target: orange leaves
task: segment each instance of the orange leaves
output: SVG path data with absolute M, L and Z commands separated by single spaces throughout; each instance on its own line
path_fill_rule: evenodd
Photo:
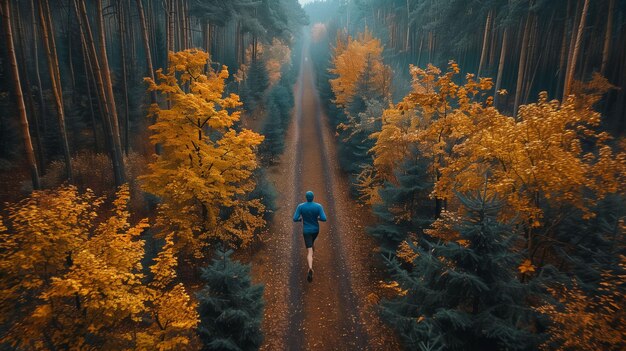
M 321 41 L 327 34 L 327 29 L 326 24 L 318 22 L 313 25 L 311 29 L 311 35 L 312 41 L 313 43 L 317 43 Z
M 372 150 L 378 176 L 385 180 L 393 181 L 393 175 L 411 148 L 416 148 L 421 156 L 431 160 L 433 177 L 436 181 L 433 196 L 437 198 L 453 198 L 455 192 L 468 192 L 482 189 L 487 183 L 487 191 L 501 196 L 509 205 L 504 214 L 512 217 L 519 214 L 533 227 L 541 226 L 544 218 L 539 203 L 542 199 L 573 206 L 583 211 L 586 217 L 594 216 L 588 210 L 595 202 L 610 193 L 623 192 L 626 181 L 626 155 L 622 150 L 615 151 L 608 144 L 610 137 L 605 133 L 596 131 L 601 115 L 593 110 L 593 105 L 610 86 L 598 75 L 588 84 L 575 86 L 576 95 L 572 95 L 562 103 L 549 99 L 545 92 L 540 94 L 538 102 L 522 106 L 516 119 L 503 115 L 491 106 L 491 100 L 479 101 L 486 91 L 492 88 L 491 80 L 482 78 L 477 80 L 469 73 L 463 86 L 456 84 L 454 78 L 460 69 L 452 61 L 447 71 L 442 73 L 438 68 L 429 65 L 426 69 L 411 66 L 410 71 L 413 77 L 413 89 L 402 101 L 384 111 L 382 131 L 371 135 L 377 141 Z M 593 144 L 596 148 L 591 152 L 583 151 L 582 143 Z
M 172 240 L 170 236 L 151 269 L 154 279 L 146 284 L 141 261 L 144 256 L 144 242 L 138 238 L 147 226 L 145 219 L 132 225 L 127 204 L 130 198 L 129 188 L 125 184 L 118 191 L 109 216 L 101 218 L 104 199 L 95 197 L 91 191 L 82 193 L 72 186 L 46 191 L 38 191 L 19 203 L 8 205 L 8 229 L 0 222 L 0 296 L 1 302 L 0 323 L 11 326 L 3 334 L 2 342 L 28 349 L 56 348 L 61 349 L 109 349 L 178 350 L 192 342 L 198 318 L 192 301 L 182 285 L 174 284 L 176 259 L 173 255 Z M 153 319 L 145 318 L 152 313 Z
M 607 350 L 620 349 L 626 341 L 626 314 L 623 303 L 625 297 L 623 290 L 620 286 L 624 282 L 625 276 L 616 276 L 616 272 L 603 272 L 598 294 L 592 295 L 585 294 L 581 288 L 573 281 L 571 287 L 562 286 L 547 289 L 558 300 L 558 304 L 546 304 L 535 309 L 539 312 L 549 316 L 552 322 L 548 330 L 550 337 L 541 347 L 545 350 L 553 350 L 556 343 L 558 346 L 557 350 Z M 625 260 L 622 255 L 621 268 L 623 271 Z
M 463 219 L 458 213 L 445 210 L 441 212 L 439 219 L 435 220 L 429 229 L 425 229 L 423 232 L 432 237 L 439 239 L 445 242 L 456 240 L 461 246 L 465 246 L 467 244 L 467 240 L 460 239 L 460 235 L 457 229 Z
M 273 38 L 270 46 L 262 43 L 256 43 L 256 59 L 264 61 L 268 75 L 270 86 L 272 86 L 280 80 L 283 66 L 290 63 L 291 59 L 291 49 L 281 40 Z M 250 66 L 250 64 L 241 63 L 237 72 L 233 77 L 236 82 L 240 83 L 247 79 Z M 254 48 L 251 43 L 246 50 L 246 62 L 251 62 L 253 54 Z
M 408 264 L 412 264 L 415 259 L 419 256 L 414 248 L 418 245 L 413 241 L 411 246 L 406 240 L 400 243 L 396 252 L 396 256 L 401 260 Z
M 364 33 L 361 33 L 357 39 L 348 36 L 345 42 L 339 37 L 337 46 L 335 48 L 333 56 L 333 67 L 329 71 L 338 77 L 330 80 L 331 87 L 336 97 L 335 103 L 339 106 L 344 107 L 354 98 L 359 80 L 367 73 L 367 82 L 363 83 L 385 98 L 389 94 L 391 79 L 391 68 L 382 62 L 382 54 L 383 48 L 380 40 L 373 37 L 370 31 L 366 29 Z
M 425 69 L 414 66 L 409 67 L 412 78 L 412 90 L 400 103 L 385 110 L 383 114 L 383 125 L 381 131 L 371 135 L 377 142 L 371 150 L 374 155 L 374 164 L 380 177 L 385 180 L 394 181 L 394 173 L 411 150 L 418 150 L 421 156 L 432 161 L 431 173 L 434 179 L 438 178 L 443 169 L 450 161 L 450 155 L 456 145 L 475 130 L 482 127 L 474 124 L 475 117 L 486 110 L 485 105 L 474 100 L 486 89 L 491 89 L 491 80 L 482 78 L 477 82 L 472 75 L 467 75 L 465 85 L 457 85 L 453 79 L 459 71 L 458 65 L 452 60 L 445 74 L 437 67 L 429 65 Z M 434 193 L 438 197 L 451 196 L 446 193 Z
M 400 285 L 397 281 L 392 281 L 388 283 L 381 281 L 380 280 L 379 284 L 381 288 L 391 291 L 394 295 L 401 296 L 405 296 L 408 292 L 408 290 L 402 289 Z
M 178 350 L 185 345 L 189 344 L 194 337 L 195 326 L 198 322 L 198 316 L 196 310 L 196 305 L 191 299 L 184 286 L 180 283 L 175 284 L 177 260 L 175 256 L 173 238 L 171 233 L 165 237 L 165 245 L 154 260 L 155 264 L 150 267 L 153 277 L 147 288 L 147 300 L 150 306 L 149 311 L 155 321 L 154 325 L 147 329 L 140 332 L 137 338 L 138 349 Z
M 522 264 L 518 267 L 518 271 L 522 274 L 529 274 L 535 272 L 536 268 L 529 259 L 527 259 L 522 262 Z
M 607 136 L 592 129 L 599 122 L 599 113 L 593 111 L 592 107 L 580 103 L 589 99 L 585 96 L 572 96 L 563 103 L 548 100 L 547 94 L 541 93 L 537 103 L 521 106 L 517 120 L 500 114 L 491 107 L 471 119 L 477 128 L 468 133 L 462 143 L 454 147 L 449 165 L 442 170 L 443 177 L 436 187 L 436 192 L 446 194 L 453 190 L 466 192 L 468 184 L 480 184 L 485 174 L 489 175 L 488 189 L 504 196 L 511 206 L 510 216 L 520 212 L 534 226 L 541 226 L 542 215 L 538 202 L 541 197 L 557 203 L 567 203 L 584 211 L 589 216 L 588 208 L 608 193 L 620 191 L 620 184 L 624 184 L 624 152 L 615 153 L 604 142 Z M 580 145 L 584 140 L 594 141 L 598 153 L 584 154 Z M 590 190 L 597 195 L 593 198 L 584 194 Z M 472 166 L 481 163 L 483 168 Z
M 150 172 L 140 178 L 145 190 L 162 198 L 159 223 L 175 234 L 171 237 L 177 250 L 183 249 L 196 256 L 201 256 L 202 249 L 207 243 L 207 239 L 220 239 L 233 244 L 245 244 L 249 242 L 254 230 L 264 224 L 241 212 L 241 208 L 254 208 L 260 219 L 265 208 L 259 203 L 242 204 L 246 202 L 242 198 L 255 187 L 251 177 L 252 173 L 257 167 L 256 149 L 264 137 L 248 129 L 236 130 L 233 125 L 240 119 L 240 112 L 231 110 L 242 105 L 237 94 L 224 95 L 224 91 L 228 70 L 224 67 L 220 70 L 207 69 L 209 55 L 199 50 L 186 50 L 178 53 L 170 53 L 170 66 L 167 73 L 157 72 L 159 83 L 153 82 L 151 88 L 169 96 L 171 108 L 155 108 L 156 123 L 150 126 L 154 133 L 151 138 L 154 143 L 159 143 L 163 150 L 149 166 Z M 219 214 L 224 211 L 232 214 L 225 218 Z M 223 228 L 238 228 L 230 231 Z
M 35 345 L 47 336 L 47 342 L 60 347 L 86 349 L 85 340 L 81 336 L 89 333 L 109 349 L 126 338 L 125 333 L 115 328 L 118 321 L 127 319 L 136 320 L 144 310 L 145 290 L 142 284 L 141 261 L 143 257 L 143 242 L 137 238 L 147 225 L 145 220 L 131 226 L 127 203 L 129 199 L 129 190 L 127 185 L 121 187 L 112 203 L 113 207 L 111 215 L 105 218 L 97 218 L 104 199 L 95 197 L 91 191 L 80 193 L 75 187 L 69 186 L 53 190 L 35 192 L 23 201 L 8 206 L 10 228 L 11 232 L 0 233 L 5 241 L 0 252 L 0 297 L 3 302 L 0 316 L 13 319 L 13 327 L 8 332 L 5 341 L 12 343 L 22 340 L 24 335 L 29 335 Z
M 33 192 L 31 196 L 8 208 L 8 220 L 10 224 L 11 230 L 1 234 L 2 240 L 2 254 L 0 261 L 0 271 L 7 272 L 20 276 L 23 284 L 3 287 L 18 294 L 23 289 L 27 290 L 40 288 L 52 277 L 65 269 L 67 252 L 75 251 L 88 239 L 88 235 L 93 226 L 93 222 L 97 216 L 95 212 L 103 200 L 96 197 L 90 190 L 81 195 L 75 187 L 69 186 L 60 189 Z

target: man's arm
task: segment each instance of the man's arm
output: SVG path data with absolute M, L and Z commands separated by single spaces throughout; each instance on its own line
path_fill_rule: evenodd
M 301 219 L 300 205 L 298 205 L 294 214 L 293 219 L 294 222 L 298 222 L 302 220 Z
M 325 222 L 327 221 L 327 218 L 324 211 L 323 207 L 320 205 L 319 204 L 320 211 L 319 216 L 319 220 Z

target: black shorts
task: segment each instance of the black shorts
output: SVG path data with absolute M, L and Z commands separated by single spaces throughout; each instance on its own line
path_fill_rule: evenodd
M 315 241 L 319 233 L 304 233 L 303 235 L 306 248 L 312 248 Z

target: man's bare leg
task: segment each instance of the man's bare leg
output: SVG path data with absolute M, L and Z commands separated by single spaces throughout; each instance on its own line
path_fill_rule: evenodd
M 307 259 L 308 265 L 310 270 L 312 270 L 313 264 L 313 248 L 307 248 L 308 253 L 307 254 Z

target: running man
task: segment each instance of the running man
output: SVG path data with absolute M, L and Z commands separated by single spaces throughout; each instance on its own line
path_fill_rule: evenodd
M 313 202 L 314 195 L 312 191 L 306 191 L 306 198 L 307 202 L 302 203 L 298 205 L 294 214 L 293 219 L 294 222 L 303 221 L 303 234 L 305 245 L 308 251 L 307 256 L 308 268 L 307 281 L 310 283 L 313 279 L 313 260 L 314 242 L 319 233 L 319 225 L 318 220 L 321 221 L 326 222 L 327 219 L 321 204 Z

